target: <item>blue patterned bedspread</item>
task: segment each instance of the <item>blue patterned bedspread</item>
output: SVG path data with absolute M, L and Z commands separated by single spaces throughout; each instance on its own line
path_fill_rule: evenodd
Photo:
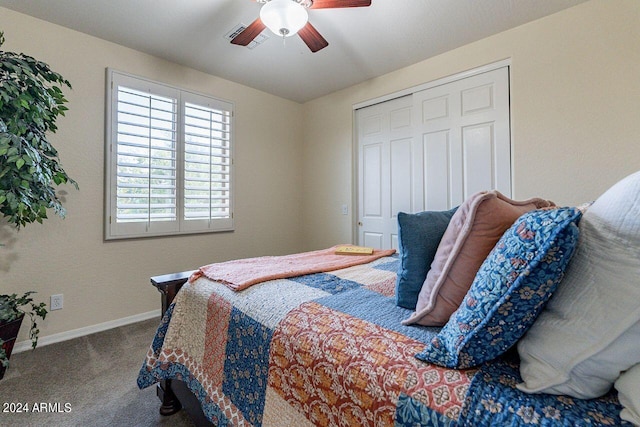
M 614 391 L 600 399 L 582 400 L 559 396 L 525 394 L 514 387 L 520 381 L 517 358 L 513 352 L 478 369 L 453 370 L 418 361 L 415 356 L 439 329 L 399 324 L 411 311 L 395 306 L 394 293 L 398 257 L 381 258 L 371 263 L 332 272 L 264 282 L 241 292 L 233 292 L 223 285 L 201 278 L 183 288 L 163 318 L 139 374 L 138 386 L 144 388 L 164 379 L 181 379 L 200 400 L 205 415 L 217 426 L 435 426 L 603 426 L 624 425 L 619 418 L 621 408 Z

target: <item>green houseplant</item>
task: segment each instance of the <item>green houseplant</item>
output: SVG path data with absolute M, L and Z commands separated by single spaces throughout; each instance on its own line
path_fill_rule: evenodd
M 30 291 L 20 296 L 16 294 L 6 295 L 0 295 L 0 380 L 4 375 L 4 373 L 9 363 L 9 357 L 13 348 L 17 334 L 25 315 L 29 315 L 31 324 L 30 329 L 29 336 L 32 342 L 32 348 L 37 347 L 38 336 L 39 330 L 37 326 L 37 318 L 45 319 L 47 312 L 45 303 L 35 303 L 31 297 L 34 292 Z
M 44 63 L 22 53 L 0 51 L 0 208 L 1 218 L 18 229 L 29 223 L 40 222 L 47 218 L 47 209 L 53 209 L 55 213 L 64 218 L 65 212 L 54 186 L 70 183 L 77 187 L 77 183 L 71 179 L 60 165 L 57 151 L 48 140 L 48 135 L 57 131 L 56 121 L 59 116 L 63 116 L 67 108 L 64 104 L 68 102 L 63 93 L 61 87 L 71 88 L 70 83 Z M 0 330 L 13 331 L 8 335 L 0 336 L 0 361 L 1 379 L 8 364 L 9 356 L 25 313 L 31 317 L 30 336 L 34 349 L 37 343 L 38 330 L 36 322 L 37 317 L 44 319 L 47 312 L 44 303 L 36 304 L 30 296 L 35 292 L 29 291 L 22 295 L 0 295 Z M 0 31 L 0 49 L 4 43 L 4 33 Z
M 70 83 L 44 63 L 24 54 L 0 51 L 0 211 L 9 223 L 19 228 L 29 223 L 40 222 L 47 217 L 47 209 L 53 208 L 56 213 L 64 217 L 65 211 L 53 185 L 71 183 L 78 186 L 67 174 L 59 164 L 57 151 L 48 140 L 47 133 L 53 133 L 57 130 L 56 119 L 67 111 L 66 102 L 61 86 L 71 87 Z M 0 31 L 0 49 L 4 42 L 4 34 Z

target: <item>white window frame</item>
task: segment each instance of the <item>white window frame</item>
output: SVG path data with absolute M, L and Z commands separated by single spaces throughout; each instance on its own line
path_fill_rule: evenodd
M 234 133 L 234 103 L 203 94 L 185 90 L 179 88 L 108 68 L 106 82 L 105 169 L 105 240 L 202 233 L 226 231 L 234 230 L 233 210 L 234 192 L 234 168 L 233 163 Z M 116 220 L 117 209 L 118 109 L 118 89 L 122 86 L 163 97 L 171 98 L 177 101 L 177 112 L 175 146 L 176 151 L 175 162 L 176 167 L 175 182 L 176 217 L 172 220 L 150 220 L 135 222 L 122 222 Z M 228 112 L 230 123 L 228 127 L 228 181 L 228 215 L 221 217 L 211 217 L 207 219 L 185 219 L 185 107 L 187 103 Z

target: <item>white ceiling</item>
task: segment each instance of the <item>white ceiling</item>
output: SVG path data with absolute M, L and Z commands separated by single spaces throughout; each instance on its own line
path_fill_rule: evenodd
M 92 35 L 279 96 L 299 102 L 304 102 L 381 75 L 581 3 L 587 0 L 372 0 L 372 5 L 366 8 L 320 9 L 309 11 L 310 21 L 329 43 L 329 47 L 312 54 L 298 36 L 287 38 L 284 46 L 282 39 L 272 34 L 264 43 L 252 49 L 230 44 L 223 36 L 239 23 L 248 25 L 258 16 L 261 4 L 249 0 L 0 0 L 1 6 Z

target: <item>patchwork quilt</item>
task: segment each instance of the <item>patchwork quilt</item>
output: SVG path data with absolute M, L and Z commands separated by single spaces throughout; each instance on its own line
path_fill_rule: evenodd
M 517 356 L 506 356 L 476 369 L 453 370 L 421 362 L 414 357 L 440 329 L 400 324 L 412 311 L 395 306 L 394 291 L 399 259 L 391 255 L 366 264 L 330 272 L 262 282 L 238 293 L 223 285 L 202 277 L 183 287 L 163 318 L 139 374 L 138 384 L 141 389 L 165 379 L 183 380 L 200 401 L 205 414 L 216 426 L 433 426 L 530 425 L 603 426 L 624 425 L 619 416 L 621 408 L 614 391 L 600 399 L 582 400 L 550 395 L 528 395 L 514 388 L 519 380 Z

